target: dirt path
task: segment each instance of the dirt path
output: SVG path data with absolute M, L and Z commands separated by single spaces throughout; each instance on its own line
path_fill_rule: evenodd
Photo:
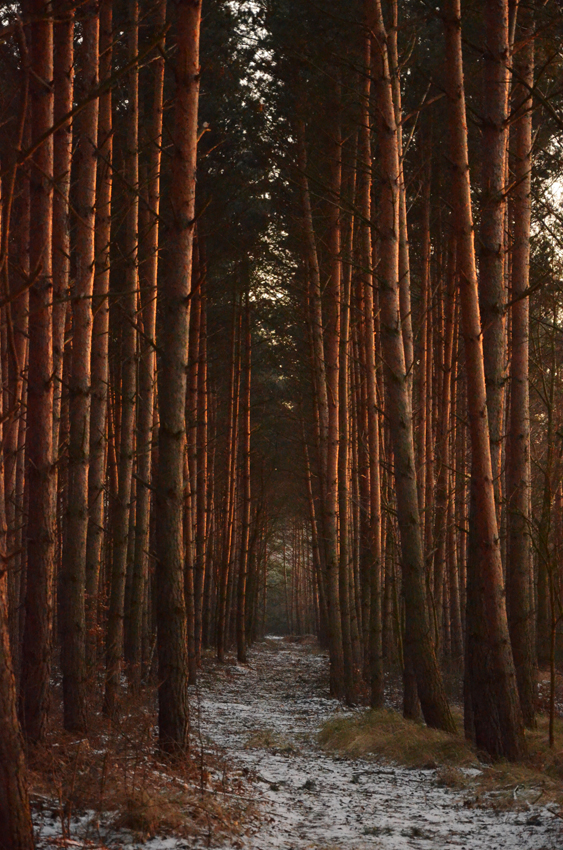
M 252 650 L 249 666 L 216 668 L 202 678 L 201 713 L 204 734 L 226 750 L 232 763 L 255 776 L 266 818 L 262 826 L 245 840 L 248 850 L 399 850 L 418 848 L 429 850 L 554 850 L 563 846 L 562 822 L 546 809 L 501 812 L 465 807 L 459 793 L 436 785 L 433 770 L 408 770 L 367 760 L 343 759 L 322 753 L 315 740 L 320 724 L 341 709 L 338 703 L 326 697 L 327 659 L 298 644 L 269 638 Z

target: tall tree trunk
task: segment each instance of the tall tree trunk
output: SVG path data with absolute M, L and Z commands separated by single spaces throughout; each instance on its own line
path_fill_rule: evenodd
M 408 382 L 412 390 L 414 349 L 411 304 L 411 291 L 409 245 L 407 218 L 407 197 L 403 162 L 402 115 L 402 104 L 398 46 L 398 0 L 391 0 L 391 22 L 388 33 L 389 68 L 391 76 L 391 81 L 397 128 L 397 138 L 399 153 L 400 180 L 399 185 L 399 285 L 402 331 Z
M 456 268 L 455 243 L 452 239 L 446 285 L 446 313 L 444 349 L 442 367 L 443 379 L 441 391 L 439 395 L 440 407 L 437 440 L 437 461 L 436 506 L 434 521 L 433 544 L 434 549 L 433 564 L 433 595 L 436 629 L 436 646 L 440 649 L 443 611 L 443 593 L 446 565 L 446 545 L 448 504 L 450 500 L 449 487 L 450 455 L 449 451 L 450 445 L 451 407 L 454 346 Z
M 124 289 L 120 301 L 122 346 L 121 351 L 121 416 L 119 433 L 118 490 L 112 525 L 113 538 L 112 543 L 111 585 L 106 642 L 106 678 L 104 700 L 104 712 L 110 716 L 114 713 L 120 678 L 124 630 L 124 607 L 129 529 L 129 515 L 131 508 L 133 463 L 134 457 L 136 381 L 136 325 L 138 282 L 139 155 L 138 150 L 139 108 L 138 67 L 135 63 L 129 72 L 128 91 L 126 171 L 128 192 L 124 247 L 125 259 Z M 139 16 L 138 0 L 128 0 L 129 17 L 128 56 L 130 62 L 134 62 L 138 53 Z
M 199 289 L 200 277 L 198 241 L 194 240 L 192 273 L 193 277 L 190 313 L 186 406 L 186 425 L 187 433 L 185 499 L 185 538 L 186 560 L 185 564 L 187 592 L 186 598 L 188 623 L 189 683 L 195 686 L 197 679 L 197 662 L 195 612 L 195 562 L 196 558 L 195 547 L 197 460 L 197 425 L 199 350 L 201 319 L 201 305 Z
M 380 0 L 373 0 L 370 10 L 376 50 L 374 66 L 379 120 L 382 182 L 380 216 L 381 251 L 379 300 L 381 315 L 381 336 L 383 356 L 386 366 L 386 396 L 394 459 L 394 474 L 397 503 L 397 516 L 400 534 L 407 623 L 406 639 L 412 654 L 422 710 L 428 725 L 450 731 L 455 731 L 455 724 L 451 715 L 433 645 L 425 595 L 424 561 L 417 489 L 413 434 L 412 410 L 402 334 L 399 286 L 399 215 L 400 161 L 395 112 L 387 49 L 387 41 Z
M 237 601 L 237 657 L 239 662 L 246 663 L 247 659 L 246 609 L 247 601 L 247 583 L 249 572 L 250 517 L 251 505 L 251 468 L 250 464 L 251 432 L 251 335 L 249 289 L 247 289 L 245 297 L 244 332 L 244 391 L 242 396 L 241 437 L 242 514 L 241 521 L 241 538 Z M 251 282 L 247 280 L 247 288 Z
M 196 658 L 198 665 L 201 661 L 201 647 L 202 643 L 204 587 L 206 578 L 206 557 L 208 542 L 208 528 L 209 520 L 207 507 L 208 489 L 208 414 L 207 383 L 207 311 L 205 289 L 206 264 L 201 237 L 199 241 L 200 271 L 199 293 L 200 303 L 200 326 L 197 401 L 197 428 L 196 443 L 197 465 L 196 494 L 195 566 L 194 577 Z
M 513 96 L 514 108 L 520 111 L 513 125 L 514 186 L 512 202 L 514 229 L 512 251 L 512 300 L 517 299 L 512 308 L 510 411 L 506 480 L 508 507 L 506 583 L 508 619 L 521 705 L 525 724 L 530 727 L 535 727 L 536 687 L 532 593 L 533 583 L 533 569 L 530 532 L 531 523 L 530 506 L 531 478 L 529 396 L 529 299 L 523 296 L 529 285 L 532 143 L 532 98 L 530 93 L 534 78 L 534 49 L 533 30 L 529 12 L 523 6 L 519 12 L 524 18 L 520 31 L 523 44 L 515 58 L 516 75 L 525 85 L 515 85 Z
M 73 336 L 71 369 L 68 377 L 69 395 L 69 434 L 67 504 L 63 540 L 60 612 L 61 662 L 63 678 L 64 726 L 68 731 L 86 732 L 85 680 L 86 676 L 85 638 L 86 634 L 85 605 L 86 557 L 88 518 L 88 477 L 90 430 L 91 384 L 92 302 L 95 261 L 95 212 L 98 116 L 98 100 L 94 98 L 83 109 L 76 122 L 77 143 L 74 154 L 77 181 L 74 204 L 77 216 L 76 247 L 77 264 L 72 297 L 72 316 Z M 80 54 L 79 97 L 87 98 L 98 86 L 99 20 L 96 4 L 86 5 Z
M 86 560 L 87 659 L 90 666 L 94 665 L 97 642 L 95 637 L 100 567 L 102 560 L 104 533 L 107 451 L 108 377 L 109 304 L 111 217 L 113 136 L 112 127 L 112 95 L 110 90 L 100 95 L 98 123 L 98 152 L 95 245 L 95 273 L 93 295 L 93 320 L 91 366 L 91 392 L 88 503 L 89 520 L 87 537 Z M 100 82 L 104 83 L 111 76 L 113 34 L 112 11 L 113 0 L 100 0 Z
M 70 257 L 71 247 L 70 204 L 71 169 L 73 140 L 73 122 L 68 122 L 54 133 L 54 177 L 56 189 L 53 198 L 53 370 L 54 375 L 53 452 L 55 459 L 58 454 L 61 402 L 63 393 L 62 380 L 64 336 L 68 309 L 68 294 L 70 282 Z M 67 0 L 59 0 L 54 6 L 56 17 L 54 28 L 54 117 L 55 124 L 72 109 L 74 82 L 74 10 Z
M 319 462 L 321 478 L 321 488 L 324 488 L 328 423 L 328 399 L 326 377 L 325 349 L 323 337 L 323 319 L 321 281 L 307 175 L 307 164 L 304 123 L 300 122 L 297 127 L 298 159 L 305 240 L 305 250 L 308 268 L 309 290 L 308 295 L 310 308 L 314 382 L 316 389 L 320 437 L 320 457 Z
M 13 412 L 12 420 L 4 425 L 5 490 L 7 534 L 8 602 L 8 611 L 13 664 L 17 687 L 18 682 L 21 644 L 20 635 L 24 609 L 22 591 L 25 579 L 23 542 L 25 525 L 24 508 L 25 439 L 26 427 L 26 383 L 24 379 L 27 368 L 29 309 L 29 291 L 21 292 L 27 283 L 29 272 L 30 204 L 29 168 L 20 169 L 20 197 L 13 202 L 12 214 L 8 220 L 7 210 L 2 218 L 4 251 L 8 252 L 9 241 L 13 239 L 13 257 L 12 270 L 6 262 L 3 271 L 7 279 L 6 290 L 13 300 L 7 307 L 8 331 L 11 336 L 9 366 L 9 382 L 10 390 L 9 407 Z M 24 68 L 23 92 L 22 141 L 26 145 L 25 137 L 29 135 L 29 122 L 27 118 L 27 106 L 28 68 Z
M 328 233 L 327 237 L 329 272 L 325 290 L 325 305 L 324 344 L 327 394 L 328 400 L 326 465 L 325 491 L 322 497 L 326 581 L 327 585 L 328 631 L 330 662 L 330 681 L 331 693 L 337 697 L 344 696 L 344 665 L 342 623 L 340 607 L 337 513 L 338 495 L 339 391 L 339 348 L 341 281 L 341 222 L 340 217 L 342 150 L 340 115 L 335 118 L 336 126 L 330 136 L 330 191 Z
M 187 356 L 195 205 L 195 176 L 197 149 L 197 124 L 199 85 L 199 37 L 201 14 L 201 0 L 183 0 L 177 4 L 177 42 L 174 140 L 170 196 L 172 223 L 169 238 L 169 263 L 163 280 L 161 296 L 163 322 L 160 348 L 162 355 L 159 388 L 160 435 L 156 490 L 157 610 L 159 672 L 159 743 L 163 750 L 180 750 L 186 746 L 188 737 L 187 648 L 186 614 L 183 587 L 183 460 L 186 435 L 185 412 Z
M 148 226 L 143 238 L 145 257 L 140 269 L 140 282 L 143 335 L 139 365 L 139 388 L 137 426 L 137 487 L 134 561 L 131 594 L 130 643 L 131 655 L 130 662 L 133 685 L 140 685 L 143 613 L 146 584 L 148 579 L 151 505 L 151 477 L 153 457 L 153 430 L 155 387 L 155 368 L 156 364 L 155 341 L 159 246 L 160 178 L 163 117 L 164 62 L 164 38 L 159 47 L 159 52 L 152 63 L 154 81 L 151 123 L 149 134 L 150 145 L 148 183 Z M 163 31 L 166 21 L 166 0 L 159 0 L 155 25 L 156 31 Z
M 25 607 L 25 622 L 22 651 L 21 706 L 24 732 L 28 739 L 35 742 L 41 741 L 45 735 L 49 704 L 53 599 L 54 539 L 55 503 L 52 448 L 53 395 L 52 316 L 52 207 L 53 185 L 53 139 L 49 132 L 53 123 L 53 25 L 51 7 L 49 0 L 29 0 L 28 11 L 31 21 L 30 65 L 31 69 L 30 86 L 32 117 L 32 145 L 45 136 L 32 158 L 30 176 L 31 220 L 33 224 L 33 237 L 30 241 L 30 271 L 38 275 L 30 291 L 29 348 L 27 427 L 28 508 L 27 541 L 27 581 Z
M 350 311 L 352 267 L 353 217 L 344 223 L 342 239 L 345 264 L 342 270 L 341 283 L 339 330 L 339 401 L 338 420 L 339 424 L 337 469 L 338 473 L 339 592 L 343 642 L 345 689 L 346 700 L 352 704 L 356 701 L 360 667 L 357 643 L 354 639 L 354 597 L 351 593 L 350 578 L 352 563 L 349 459 L 350 451 L 349 387 L 350 355 Z M 354 204 L 354 173 L 347 182 L 352 184 L 349 191 L 349 203 Z
M 431 211 L 431 154 L 429 141 L 427 141 L 425 155 L 427 159 L 424 171 L 422 193 L 422 200 L 423 204 L 422 215 L 421 278 L 421 296 L 422 308 L 420 342 L 419 391 L 418 400 L 420 420 L 418 431 L 418 456 L 417 460 L 419 504 L 420 513 L 425 511 L 427 503 L 426 482 L 427 478 L 426 467 L 430 452 L 426 449 L 430 442 L 427 415 L 427 401 L 429 387 L 427 383 L 430 343 L 428 331 L 429 325 L 428 319 L 431 301 L 430 296 L 431 281 L 430 276 L 431 241 L 430 225 Z
M 467 619 L 468 663 L 466 672 L 476 744 L 494 756 L 518 759 L 525 751 L 524 732 L 507 624 L 489 437 L 481 323 L 479 310 L 468 156 L 461 34 L 460 0 L 444 0 L 446 48 L 446 90 L 449 106 L 450 155 L 453 168 L 452 187 L 460 280 L 460 298 L 462 329 L 465 346 L 468 409 L 472 454 L 473 535 L 478 552 L 469 561 Z
M 231 354 L 231 369 L 229 389 L 229 397 L 228 428 L 226 437 L 225 464 L 226 477 L 224 507 L 224 523 L 221 539 L 221 562 L 219 566 L 217 612 L 217 660 L 223 663 L 227 640 L 228 600 L 228 590 L 232 567 L 235 515 L 236 477 L 238 450 L 238 423 L 240 395 L 239 391 L 240 373 L 240 322 L 237 294 L 233 293 L 233 304 Z
M 497 505 L 500 506 L 501 492 L 500 484 L 505 398 L 507 349 L 505 312 L 504 237 L 506 206 L 505 182 L 506 166 L 509 59 L 508 34 L 508 0 L 492 0 L 485 5 L 486 40 L 484 54 L 482 156 L 482 199 L 480 241 L 479 284 L 479 303 L 483 333 L 483 348 L 492 467 Z M 500 525 L 500 508 L 496 520 Z
M 365 12 L 367 27 L 364 44 L 364 64 L 365 68 L 359 146 L 358 203 L 361 213 L 359 228 L 360 267 L 362 271 L 359 283 L 363 315 L 361 325 L 363 337 L 359 344 L 364 349 L 366 378 L 365 398 L 367 422 L 367 446 L 369 470 L 367 483 L 369 499 L 363 506 L 368 515 L 368 547 L 363 549 L 364 564 L 360 566 L 369 601 L 365 603 L 366 624 L 369 638 L 365 648 L 369 657 L 370 705 L 374 708 L 382 708 L 384 695 L 382 643 L 381 590 L 381 490 L 379 460 L 379 416 L 377 402 L 377 387 L 375 345 L 374 304 L 374 281 L 371 230 L 371 178 L 372 166 L 370 112 L 372 55 L 372 38 L 370 30 L 371 0 L 366 0 Z
M 16 689 L 11 657 L 8 626 L 7 585 L 7 573 L 3 570 L 0 576 L 0 767 L 0 847 L 10 850 L 31 850 L 35 847 L 27 787 L 26 769 L 22 737 L 16 710 Z
M 17 695 L 10 638 L 8 598 L 8 571 L 10 567 L 10 560 L 4 555 L 0 573 L 0 846 L 10 850 L 34 850 L 34 839 L 27 785 L 26 768 L 23 741 L 16 706 Z M 6 392 L 0 397 L 5 439 L 7 429 L 18 432 L 17 422 L 12 421 L 16 415 L 18 394 L 10 398 L 10 393 Z M 7 537 L 5 489 L 6 482 L 2 471 L 0 475 L 0 548 L 3 553 L 7 553 Z M 9 228 L 9 216 L 5 219 L 5 213 L 0 195 L 0 233 L 3 233 L 2 252 L 4 279 L 8 281 L 7 269 L 8 231 L 3 228 Z M 6 305 L 0 313 L 0 327 L 5 335 L 14 328 L 8 328 L 11 321 L 10 305 Z M 8 387 L 7 357 L 2 366 L 2 375 L 4 388 Z M 12 353 L 15 357 L 17 366 L 17 350 L 12 336 Z

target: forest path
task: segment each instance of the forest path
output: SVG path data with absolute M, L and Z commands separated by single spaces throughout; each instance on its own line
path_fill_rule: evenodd
M 247 850 L 420 850 L 554 850 L 563 846 L 562 823 L 545 808 L 535 807 L 533 812 L 503 811 L 465 807 L 461 793 L 437 785 L 434 770 L 410 770 L 370 760 L 342 758 L 323 752 L 315 741 L 321 723 L 344 708 L 327 696 L 328 658 L 311 650 L 310 645 L 269 638 L 252 648 L 247 666 L 215 666 L 202 676 L 201 697 L 202 732 L 225 750 L 232 764 L 255 777 L 265 817 L 261 826 L 244 840 Z

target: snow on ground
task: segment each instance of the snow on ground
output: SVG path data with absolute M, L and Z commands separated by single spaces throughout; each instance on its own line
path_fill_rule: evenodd
M 327 698 L 327 658 L 311 653 L 305 645 L 269 639 L 253 651 L 248 667 L 222 668 L 219 682 L 206 675 L 202 689 L 202 721 L 205 732 L 231 754 L 231 758 L 254 773 L 262 790 L 263 808 L 267 818 L 257 832 L 247 838 L 247 850 L 369 850 L 413 850 L 417 848 L 440 850 L 554 850 L 563 846 L 562 822 L 546 808 L 535 807 L 526 812 L 465 808 L 460 793 L 434 783 L 435 770 L 411 770 L 367 760 L 342 758 L 322 752 L 315 741 L 320 724 L 343 708 L 335 701 Z
M 545 807 L 534 806 L 525 811 L 496 811 L 465 806 L 463 793 L 437 785 L 434 770 L 411 770 L 368 759 L 347 759 L 323 752 L 316 742 L 320 724 L 345 709 L 327 696 L 328 662 L 324 655 L 313 652 L 310 645 L 270 638 L 253 648 L 248 666 L 210 665 L 204 672 L 193 703 L 199 707 L 194 731 L 210 748 L 224 751 L 230 773 L 240 772 L 254 781 L 254 793 L 263 816 L 260 823 L 250 824 L 246 838 L 221 845 L 220 850 L 331 850 L 492 850 L 556 850 L 563 847 L 563 821 Z M 142 843 L 114 833 L 97 846 L 149 850 L 184 850 L 218 845 L 184 839 L 164 838 Z M 43 819 L 41 850 L 65 846 L 55 839 L 56 827 Z M 78 822 L 70 825 L 72 838 L 81 834 Z M 96 847 L 96 843 L 85 845 L 76 841 L 74 847 Z

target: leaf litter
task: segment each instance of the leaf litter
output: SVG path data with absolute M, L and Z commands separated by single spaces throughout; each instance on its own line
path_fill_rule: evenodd
M 241 780 L 239 793 L 248 797 L 250 815 L 238 835 L 194 834 L 189 837 L 162 836 L 143 841 L 125 832 L 105 831 L 103 842 L 74 840 L 84 834 L 88 813 L 77 816 L 66 834 L 74 841 L 65 845 L 54 827 L 45 831 L 45 822 L 39 824 L 40 850 L 53 850 L 57 847 L 104 848 L 120 847 L 129 850 L 171 850 L 211 847 L 220 850 L 423 850 L 557 850 L 563 846 L 563 822 L 556 807 L 530 804 L 504 809 L 478 806 L 462 783 L 444 781 L 444 768 L 410 769 L 377 759 L 343 757 L 320 748 L 319 729 L 330 719 L 355 715 L 359 709 L 345 708 L 327 695 L 328 660 L 310 638 L 300 641 L 269 637 L 252 648 L 248 665 L 221 665 L 208 661 L 193 696 L 194 734 L 199 736 L 206 753 L 223 759 L 223 772 Z

